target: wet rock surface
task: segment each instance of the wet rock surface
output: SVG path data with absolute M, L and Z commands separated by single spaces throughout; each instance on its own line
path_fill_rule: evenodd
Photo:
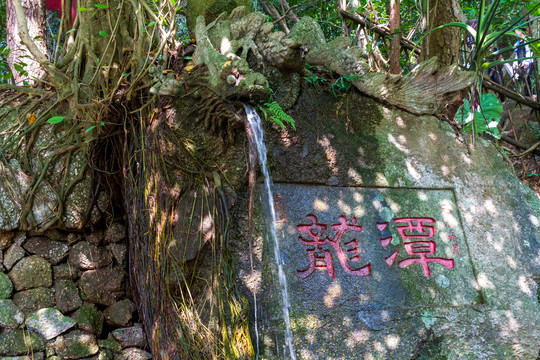
M 0 247 L 6 251 L 0 261 L 6 272 L 0 271 L 0 360 L 39 360 L 88 359 L 97 360 L 134 359 L 150 359 L 144 333 L 139 324 L 131 325 L 138 319 L 135 306 L 129 295 L 127 280 L 127 249 L 124 224 L 113 223 L 106 230 L 86 233 L 65 231 L 53 229 L 42 232 L 18 232 L 0 233 Z

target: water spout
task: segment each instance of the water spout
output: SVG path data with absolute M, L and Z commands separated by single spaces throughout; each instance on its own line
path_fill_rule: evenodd
M 249 136 L 253 136 L 253 140 L 256 144 L 260 166 L 264 177 L 266 194 L 266 198 L 271 217 L 269 222 L 271 239 L 273 246 L 275 259 L 278 271 L 278 276 L 281 290 L 283 305 L 283 316 L 285 324 L 285 339 L 289 352 L 291 360 L 296 360 L 289 314 L 290 304 L 287 287 L 287 283 L 281 260 L 279 246 L 279 241 L 277 237 L 275 222 L 276 217 L 273 199 L 271 178 L 267 168 L 267 152 L 264 140 L 264 134 L 261 120 L 256 111 L 248 105 L 244 105 L 247 117 L 248 124 L 250 128 Z

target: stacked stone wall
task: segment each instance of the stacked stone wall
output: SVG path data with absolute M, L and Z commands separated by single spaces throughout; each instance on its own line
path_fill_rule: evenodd
M 138 322 L 136 308 L 132 300 L 128 277 L 127 244 L 124 224 L 114 223 L 105 230 L 88 233 L 49 230 L 43 233 L 8 231 L 0 232 L 0 360 L 47 359 L 57 359 L 142 360 L 151 358 L 142 327 Z

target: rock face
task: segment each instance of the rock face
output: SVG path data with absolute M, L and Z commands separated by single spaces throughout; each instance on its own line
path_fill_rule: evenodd
M 90 334 L 75 330 L 63 336 L 58 337 L 54 345 L 58 356 L 64 359 L 76 359 L 88 357 L 96 354 L 99 350 L 95 336 Z
M 132 314 L 135 310 L 135 305 L 130 300 L 126 299 L 115 303 L 108 307 L 104 312 L 104 316 L 107 323 L 116 326 L 127 326 L 132 318 Z
M 0 300 L 0 327 L 9 328 L 17 328 L 21 324 L 22 324 L 24 320 L 24 316 L 22 312 L 17 307 L 12 300 Z
M 17 291 L 41 287 L 50 287 L 52 284 L 52 271 L 51 266 L 44 258 L 37 256 L 31 256 L 23 259 L 15 265 L 9 275 Z
M 28 314 L 34 312 L 43 308 L 53 307 L 55 304 L 55 299 L 52 289 L 40 287 L 41 288 L 37 288 L 18 292 L 14 294 L 13 299 L 15 303 L 23 313 Z
M 0 354 L 4 354 L 10 356 L 27 354 L 29 352 L 37 352 L 45 349 L 46 342 L 38 335 L 32 332 L 21 330 L 6 330 L 0 334 Z
M 297 131 L 292 134 L 268 132 L 266 140 L 273 179 L 280 261 L 286 284 L 292 341 L 287 346 L 282 294 L 273 242 L 266 243 L 262 215 L 255 226 L 253 252 L 255 271 L 251 272 L 247 240 L 247 210 L 238 214 L 233 244 L 239 264 L 238 276 L 243 282 L 247 300 L 257 298 L 260 359 L 288 358 L 291 347 L 298 359 L 395 359 L 537 359 L 540 346 L 540 311 L 537 282 L 540 276 L 540 200 L 515 177 L 495 148 L 483 139 L 476 139 L 476 147 L 464 145 L 448 125 L 430 117 L 419 117 L 383 106 L 356 93 L 350 93 L 339 100 L 304 87 L 298 102 L 288 113 L 296 120 Z M 246 197 L 239 199 L 238 208 L 248 209 Z M 259 207 L 256 213 L 265 214 L 265 208 Z
M 61 312 L 54 308 L 44 308 L 28 316 L 26 322 L 27 327 L 39 333 L 47 340 L 49 340 L 55 337 L 71 328 L 76 324 L 75 320 L 65 316 L 63 316 Z
M 69 258 L 68 263 L 83 270 L 101 268 L 112 264 L 112 254 L 104 248 L 89 243 L 85 241 L 81 241 L 73 246 L 69 254 Z
M 82 302 L 78 292 L 78 289 L 73 281 L 69 280 L 57 280 L 54 287 L 55 291 L 56 306 L 62 313 L 66 313 L 77 309 L 81 306 Z
M 13 291 L 13 285 L 11 281 L 8 276 L 4 273 L 0 271 L 0 299 L 6 299 L 10 297 Z
M 30 253 L 35 254 L 42 257 L 47 260 L 53 265 L 58 264 L 68 256 L 68 248 L 67 244 L 56 241 L 53 241 L 43 237 L 32 237 L 26 241 L 23 247 Z
M 122 295 L 122 285 L 124 278 L 124 271 L 117 268 L 107 269 L 90 270 L 83 273 L 80 280 L 80 286 L 83 294 L 86 300 L 92 303 L 110 306 Z
M 146 344 L 146 340 L 144 332 L 142 327 L 140 324 L 136 324 L 133 326 L 128 328 L 124 328 L 118 329 L 112 332 L 112 336 L 121 344 L 122 348 L 133 347 L 139 347 L 143 348 Z
M 104 315 L 99 311 L 98 311 L 94 305 L 83 305 L 76 313 L 75 318 L 77 322 L 80 329 L 94 334 L 100 336 L 103 328 L 104 319 Z

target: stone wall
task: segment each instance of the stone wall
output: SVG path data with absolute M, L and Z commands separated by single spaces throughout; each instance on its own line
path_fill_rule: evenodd
M 146 340 L 142 327 L 137 322 L 136 308 L 131 298 L 127 265 L 128 251 L 124 224 L 114 223 L 104 231 L 86 233 L 49 230 L 42 234 L 38 233 L 13 231 L 0 233 L 0 360 L 47 359 L 150 359 L 151 355 L 145 350 Z

